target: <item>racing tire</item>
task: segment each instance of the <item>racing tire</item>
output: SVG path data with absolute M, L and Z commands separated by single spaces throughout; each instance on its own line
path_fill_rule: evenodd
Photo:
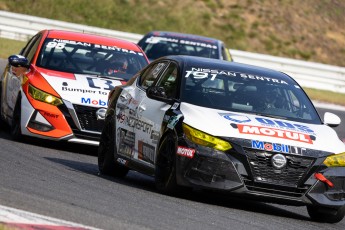
M 112 176 L 121 178 L 126 176 L 129 170 L 130 169 L 116 162 L 114 156 L 116 150 L 115 145 L 115 132 L 114 134 L 115 128 L 115 122 L 113 117 L 109 118 L 107 118 L 102 131 L 99 145 L 98 150 L 98 166 L 100 174 Z
M 20 141 L 24 138 L 23 137 L 21 130 L 21 96 L 19 96 L 16 103 L 13 114 L 12 121 L 10 127 L 10 133 L 12 140 L 19 141 Z
M 171 195 L 177 195 L 180 190 L 180 186 L 177 185 L 176 176 L 176 148 L 177 150 L 176 140 L 173 135 L 167 134 L 163 139 L 159 147 L 158 154 L 156 162 L 155 171 L 155 185 L 158 191 L 164 194 Z
M 307 210 L 309 215 L 313 221 L 331 223 L 335 223 L 339 222 L 344 218 L 345 214 L 345 205 L 343 206 L 337 210 L 332 209 L 328 208 L 313 206 L 307 206 Z

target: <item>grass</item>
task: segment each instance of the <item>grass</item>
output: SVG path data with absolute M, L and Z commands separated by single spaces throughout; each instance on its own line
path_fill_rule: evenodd
M 12 40 L 10 39 L 0 38 L 0 58 L 3 59 L 7 59 L 10 55 L 14 54 L 18 54 L 24 46 L 25 46 L 26 42 Z
M 317 101 L 323 102 L 340 105 L 344 105 L 345 107 L 345 94 L 337 93 L 329 91 L 313 89 L 311 88 L 307 88 L 303 87 L 306 92 L 311 99 Z M 18 41 L 13 40 L 9 39 L 0 38 L 0 58 L 3 59 L 7 59 L 10 55 L 19 53 L 21 49 L 25 46 L 26 42 Z
M 321 90 L 303 87 L 303 88 L 310 98 L 315 101 L 325 102 L 327 103 L 340 105 L 345 106 L 345 94 L 333 92 L 331 91 Z

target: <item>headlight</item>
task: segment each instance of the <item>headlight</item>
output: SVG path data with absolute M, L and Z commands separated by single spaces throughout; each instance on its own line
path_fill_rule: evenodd
M 189 140 L 197 144 L 217 149 L 217 150 L 224 151 L 228 150 L 232 148 L 231 144 L 225 141 L 213 136 L 193 128 L 185 124 L 183 124 L 183 129 L 186 136 Z
M 332 155 L 327 157 L 323 163 L 327 166 L 330 167 L 344 167 L 345 165 L 345 151 L 344 153 L 336 154 Z
M 31 96 L 35 99 L 41 101 L 55 106 L 59 106 L 59 105 L 63 104 L 62 100 L 52 95 L 42 91 L 36 88 L 29 84 L 29 88 L 28 91 Z

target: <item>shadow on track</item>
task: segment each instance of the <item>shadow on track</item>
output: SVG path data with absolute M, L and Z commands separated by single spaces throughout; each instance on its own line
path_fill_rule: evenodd
M 171 198 L 174 199 L 183 199 L 185 200 L 228 208 L 270 215 L 306 221 L 310 221 L 309 217 L 295 213 L 279 207 L 266 203 L 245 199 L 242 197 L 237 197 L 231 194 L 218 193 L 204 190 L 190 190 L 190 191 Z M 99 174 L 97 165 L 93 164 L 61 159 L 55 158 L 45 158 L 51 161 L 71 168 L 78 171 L 99 177 L 112 183 L 117 183 L 126 186 L 154 193 L 161 196 L 165 196 L 166 195 L 159 194 L 155 188 L 154 182 L 154 178 L 134 171 L 129 171 L 128 175 L 124 178 L 116 178 Z
M 22 141 L 19 142 L 21 143 L 31 145 L 33 145 L 56 150 L 65 151 L 81 154 L 89 155 L 93 156 L 97 156 L 97 152 L 98 146 L 89 145 L 83 144 L 73 143 L 65 141 L 54 141 L 50 140 L 31 137 L 24 136 Z M 0 138 L 15 142 L 17 141 L 13 141 L 9 133 L 8 127 L 6 125 L 5 127 L 1 127 Z

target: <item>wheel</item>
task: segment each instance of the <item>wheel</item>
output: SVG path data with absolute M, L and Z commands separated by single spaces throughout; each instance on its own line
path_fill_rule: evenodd
M 10 124 L 10 133 L 13 140 L 18 141 L 22 140 L 23 137 L 21 131 L 21 97 L 19 96 L 16 103 L 13 114 L 11 126 Z
M 344 218 L 345 214 L 345 206 L 343 206 L 337 210 L 332 209 L 328 208 L 312 206 L 307 206 L 307 210 L 312 220 L 319 222 L 335 223 L 339 222 Z
M 159 147 L 157 161 L 156 159 L 155 174 L 155 184 L 157 189 L 162 193 L 172 195 L 176 194 L 179 190 L 179 186 L 177 185 L 176 178 L 176 151 L 177 147 L 175 138 L 172 135 L 168 134 L 162 141 Z
M 128 168 L 116 162 L 115 163 L 114 155 L 116 150 L 115 145 L 115 132 L 114 134 L 115 126 L 115 121 L 113 117 L 111 118 L 107 118 L 104 127 L 102 131 L 99 145 L 98 150 L 98 167 L 101 174 L 113 176 L 118 177 L 125 177 L 127 174 L 129 170 Z

